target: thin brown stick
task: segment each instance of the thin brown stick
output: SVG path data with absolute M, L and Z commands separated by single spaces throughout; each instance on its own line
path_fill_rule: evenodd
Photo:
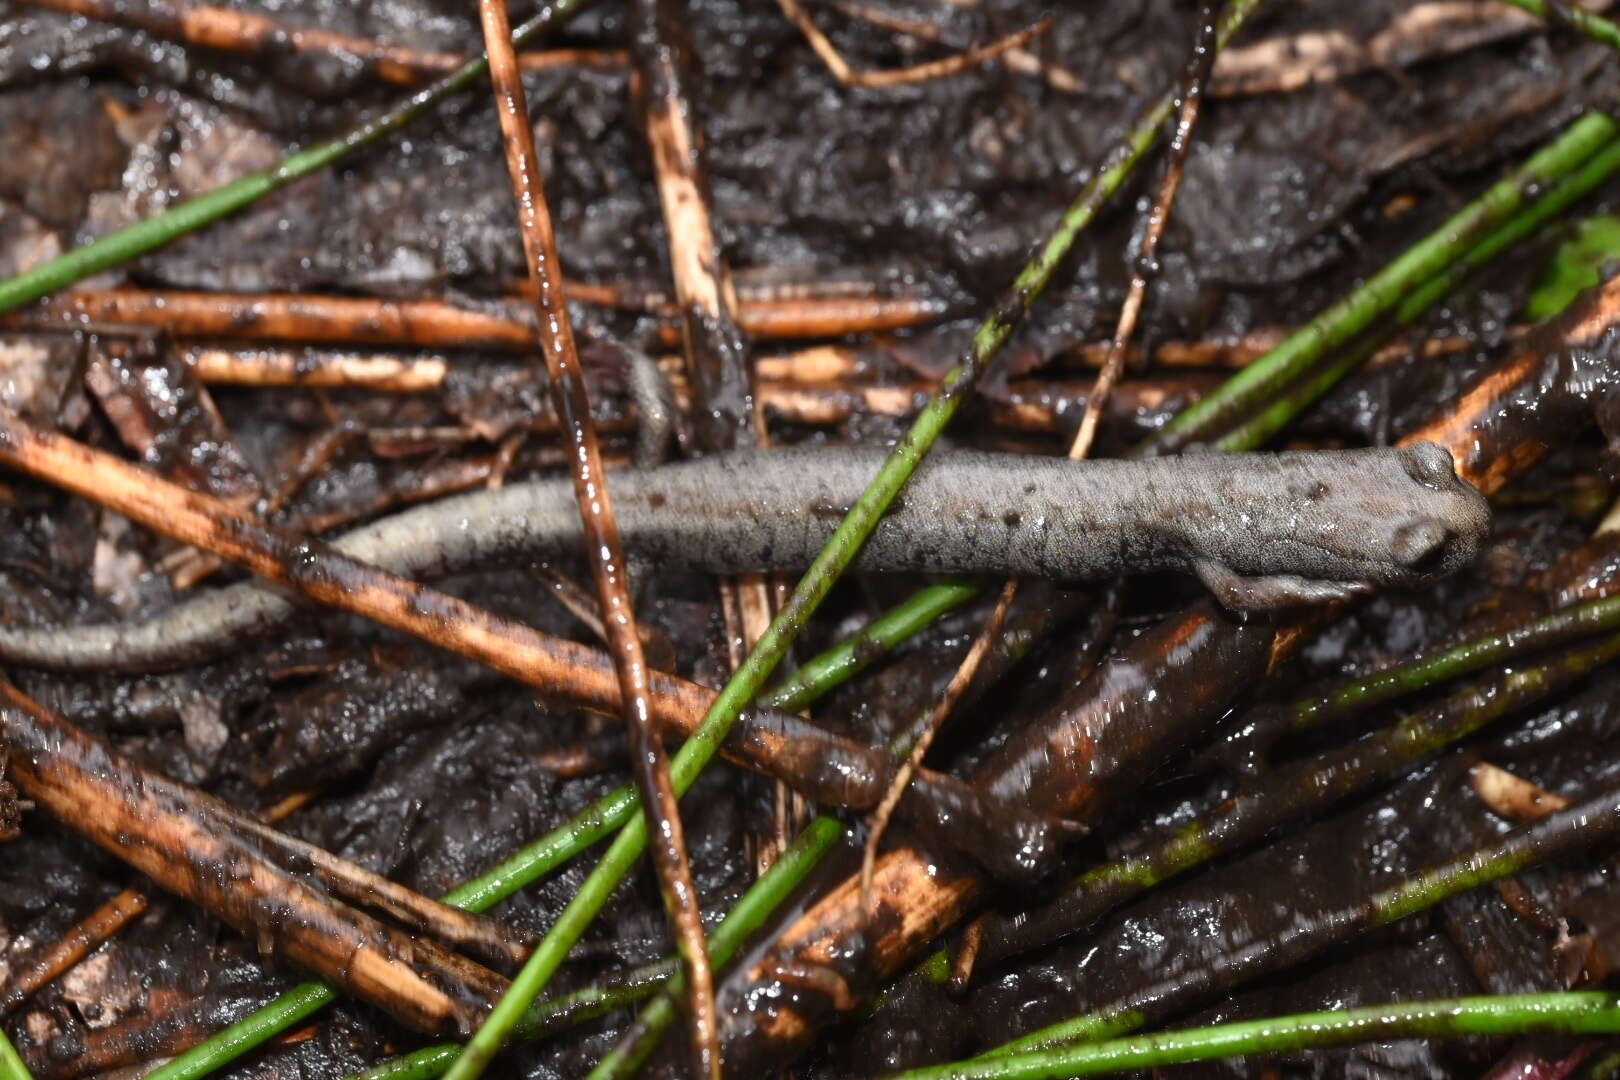
M 535 577 L 556 601 L 578 619 L 600 641 L 607 643 L 607 630 L 595 601 L 585 589 L 568 575 L 548 564 L 541 564 L 532 570 Z M 638 624 L 637 628 L 650 665 L 656 670 L 673 670 L 675 662 L 673 645 L 662 631 L 648 624 Z M 610 459 L 608 463 L 610 469 L 615 463 Z
M 268 387 L 293 386 L 313 388 L 364 388 L 382 392 L 413 393 L 435 390 L 442 385 L 451 367 L 443 356 L 414 357 L 410 356 L 331 352 L 308 349 L 297 352 L 281 349 L 232 350 L 215 347 L 185 347 L 179 354 L 195 368 L 203 382 Z
M 905 18 L 853 3 L 837 2 L 830 5 L 847 17 L 937 44 L 943 44 L 944 35 L 936 25 L 922 20 Z M 1021 47 L 1012 47 L 1002 55 L 1002 61 L 1009 69 L 1028 75 L 1039 76 L 1054 89 L 1067 94 L 1078 94 L 1082 88 L 1080 81 L 1069 69 L 1044 59 Z
M 39 430 L 15 414 L 0 410 L 0 463 L 89 498 L 163 534 L 203 548 L 314 601 L 367 618 L 465 656 L 543 692 L 599 711 L 618 713 L 621 694 L 615 669 L 608 655 L 494 615 L 474 605 L 359 562 L 318 541 L 266 524 L 243 510 L 177 485 L 57 433 Z M 812 799 L 860 811 L 876 806 L 896 766 L 888 754 L 819 729 L 791 713 L 764 707 L 745 710 L 721 750 L 729 759 L 773 778 L 782 778 Z M 940 804 L 953 807 L 952 829 L 937 838 L 950 847 L 959 833 L 971 842 L 1015 828 L 1031 834 L 1020 841 L 1026 845 L 1054 826 L 1049 820 L 1006 806 L 984 804 L 964 783 L 923 769 L 911 785 L 919 825 L 926 826 Z M 650 673 L 650 705 L 660 724 L 682 735 L 694 731 L 716 696 L 714 690 L 656 671 Z
M 868 836 L 864 847 L 860 873 L 862 907 L 870 914 L 875 912 L 871 887 L 876 854 L 893 812 L 945 720 L 954 709 L 976 676 L 985 657 L 997 640 L 1018 587 L 1017 578 L 1006 582 L 995 606 L 935 706 L 930 712 L 903 763 L 878 806 L 868 818 Z
M 151 900 L 145 892 L 132 888 L 123 890 L 94 911 L 46 949 L 30 959 L 27 965 L 14 972 L 0 994 L 0 1015 L 4 1015 L 75 965 L 94 948 L 148 910 Z
M 1535 16 L 1504 4 L 1485 4 L 1467 0 L 1433 0 L 1404 8 L 1383 28 L 1370 35 L 1353 35 L 1340 30 L 1314 31 L 1270 39 L 1226 50 L 1216 62 L 1210 86 L 1211 96 L 1222 98 L 1291 92 L 1310 86 L 1333 82 L 1367 71 L 1396 70 L 1518 36 L 1541 32 L 1546 24 Z M 1605 7 L 1605 0 L 1587 0 L 1581 5 L 1593 11 Z
M 1322 611 L 1270 627 L 1230 622 L 1201 602 L 1127 645 L 1064 706 L 1028 726 L 1011 741 L 1025 744 L 982 766 L 975 785 L 1016 798 L 1018 803 L 1083 818 L 1100 806 L 1110 789 L 1131 781 L 1148 763 L 1215 718 L 1308 639 Z M 785 1002 L 751 1029 L 735 1034 L 737 1056 L 771 1052 L 780 1061 L 838 1010 L 833 994 L 771 998 L 775 987 L 815 985 L 831 957 L 846 999 L 892 972 L 942 930 L 962 917 L 982 895 L 987 881 L 977 872 L 946 863 L 920 844 L 886 851 L 874 867 L 873 890 L 882 908 L 878 921 L 870 919 L 860 901 L 860 878 L 853 874 L 796 919 L 762 955 L 732 977 L 727 997 Z M 1489 495 L 1591 418 L 1610 382 L 1598 376 L 1607 355 L 1592 347 L 1620 322 L 1620 276 L 1580 299 L 1565 316 L 1531 334 L 1523 345 L 1400 442 L 1433 441 L 1450 451 L 1459 475 Z M 1098 763 L 1108 763 L 1108 777 L 1090 772 Z M 1576 376 L 1569 368 L 1578 360 L 1587 365 Z
M 384 1009 L 411 1028 L 429 1033 L 467 1035 L 504 989 L 506 980 L 426 939 L 414 939 L 328 897 L 271 862 L 230 827 L 239 816 L 213 798 L 137 765 L 45 710 L 8 683 L 0 682 L 0 724 L 16 756 L 14 767 L 19 788 L 66 825 L 178 895 L 205 908 L 257 942 L 262 952 L 274 951 Z
M 443 354 L 422 356 L 382 352 L 360 353 L 319 349 L 230 348 L 214 345 L 183 346 L 177 353 L 208 383 L 269 387 L 358 388 L 397 393 L 429 392 L 441 388 L 451 369 L 451 360 Z M 800 384 L 826 388 L 870 376 L 875 369 L 873 350 L 834 345 L 821 345 L 758 357 L 752 366 L 761 395 L 773 384 Z M 1146 355 L 1132 345 L 1126 348 L 1125 363 L 1157 367 L 1239 369 L 1272 348 L 1282 336 L 1262 333 L 1236 342 L 1164 342 Z M 1082 345 L 1058 358 L 1063 365 L 1099 368 L 1105 364 L 1112 346 L 1107 341 Z M 1420 353 L 1426 357 L 1449 355 L 1470 346 L 1461 337 L 1425 340 Z M 677 392 L 685 387 L 681 359 L 667 356 L 658 364 Z M 1376 366 L 1412 353 L 1410 346 L 1396 345 L 1380 351 L 1368 364 Z
M 738 318 L 739 303 L 729 266 L 714 235 L 712 211 L 695 132 L 697 61 L 682 24 L 682 13 L 671 0 L 643 0 L 635 5 L 633 94 L 644 120 L 667 237 L 670 264 L 682 332 L 684 369 L 691 399 L 689 410 L 698 448 L 705 453 L 731 450 L 740 442 L 768 447 L 768 429 L 756 416 L 758 405 L 748 347 Z M 721 580 L 719 584 L 733 668 L 737 668 L 770 624 L 773 612 L 767 575 L 754 573 Z M 717 1036 L 711 1064 L 718 1068 Z M 776 302 L 797 306 L 790 298 L 778 297 Z M 785 799 L 779 783 L 777 801 Z
M 80 330 L 87 324 L 161 327 L 173 336 L 360 345 L 521 350 L 532 348 L 535 330 L 530 300 L 507 298 L 466 306 L 435 300 L 386 300 L 313 294 L 243 294 L 131 289 L 75 290 L 59 293 L 29 308 L 0 316 L 0 328 Z M 934 321 L 947 311 L 947 304 L 930 297 L 833 296 L 822 298 L 741 300 L 737 315 L 745 333 L 758 338 L 809 338 L 907 328 Z M 600 300 L 603 292 L 596 286 L 565 282 L 564 295 L 569 299 Z M 655 310 L 671 320 L 660 329 L 661 340 L 672 345 L 682 338 L 673 307 Z
M 371 871 L 333 855 L 314 845 L 277 831 L 247 815 L 223 807 L 213 816 L 241 836 L 255 838 L 282 868 L 310 874 L 339 897 L 386 914 L 404 926 L 479 955 L 512 964 L 522 963 L 532 947 L 533 939 L 498 922 L 438 903 Z
M 701 910 L 686 851 L 683 828 L 660 729 L 649 700 L 649 676 L 631 600 L 625 558 L 563 292 L 554 233 L 519 70 L 513 48 L 505 0 L 480 0 L 479 9 L 494 94 L 536 307 L 536 320 L 553 403 L 569 442 L 572 476 L 608 643 L 618 675 L 622 711 L 631 753 L 632 769 L 647 820 L 653 864 L 687 982 L 692 1047 L 697 1076 L 719 1080 L 718 1018 Z
M 645 126 L 666 233 L 688 378 L 699 406 L 693 423 L 702 450 L 713 453 L 751 442 L 754 411 L 747 347 L 738 318 L 739 304 L 728 267 L 716 241 L 691 113 L 694 58 L 675 5 L 666 0 L 637 0 L 633 33 L 636 75 L 631 88 Z
M 853 69 L 795 0 L 776 0 L 783 13 L 802 33 L 812 49 L 838 81 L 846 86 L 871 89 L 887 88 L 949 77 L 973 67 L 996 59 L 1013 50 L 1020 49 L 1036 36 L 1050 28 L 1051 19 L 1043 19 L 1026 28 L 983 46 L 976 46 L 953 56 L 902 68 L 858 71 Z
M 311 27 L 293 27 L 262 15 L 180 0 L 24 0 L 34 6 L 143 30 L 163 39 L 252 56 L 327 53 L 351 63 L 357 58 L 368 66 L 375 77 L 395 85 L 414 86 L 462 67 L 471 57 L 454 53 L 428 52 L 384 45 L 374 40 Z M 524 53 L 520 60 L 523 71 L 543 71 L 561 67 L 624 68 L 627 61 L 623 51 L 564 49 Z
M 1163 176 L 1145 226 L 1132 271 L 1130 286 L 1119 316 L 1106 359 L 1086 404 L 1081 423 L 1067 455 L 1075 461 L 1088 456 L 1103 408 L 1123 372 L 1126 347 L 1133 335 L 1149 283 L 1157 264 L 1157 248 L 1166 226 L 1183 173 L 1215 51 L 1217 5 L 1207 1 L 1199 6 L 1192 50 L 1187 62 L 1180 94 L 1180 105 Z
M 77 964 L 93 950 L 147 911 L 152 903 L 149 892 L 138 888 L 126 888 L 101 905 L 48 947 L 31 958 L 26 966 L 12 972 L 8 981 L 0 986 L 0 1016 L 4 1015 Z M 316 795 L 311 790 L 290 794 L 259 816 L 264 822 L 279 822 L 306 805 Z

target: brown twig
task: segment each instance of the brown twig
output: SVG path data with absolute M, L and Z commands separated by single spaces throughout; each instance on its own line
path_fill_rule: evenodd
M 531 301 L 507 298 L 470 306 L 435 300 L 385 300 L 315 294 L 242 294 L 130 289 L 65 291 L 25 309 L 0 316 L 0 328 L 81 330 L 87 323 L 109 326 L 160 327 L 173 336 L 431 348 L 482 348 L 517 350 L 532 348 L 535 332 Z M 906 328 L 933 321 L 945 313 L 946 304 L 928 297 L 834 297 L 739 302 L 738 317 L 745 332 L 759 338 L 811 338 Z M 564 296 L 588 302 L 602 296 L 598 287 L 566 282 Z M 681 340 L 673 309 L 659 309 L 672 320 L 660 332 L 669 345 Z
M 691 112 L 693 97 L 689 87 L 695 62 L 675 6 L 666 0 L 638 0 L 634 7 L 633 53 L 637 69 L 632 88 L 646 131 L 666 231 L 688 377 L 701 408 L 694 420 L 699 443 L 709 453 L 733 448 L 740 439 L 750 443 L 754 408 L 746 346 L 737 315 L 739 306 L 728 267 L 716 242 Z
M 0 993 L 0 1015 L 6 1014 L 82 960 L 92 950 L 148 910 L 151 900 L 145 891 L 127 887 L 102 905 L 23 966 L 14 971 Z
M 935 24 L 915 19 L 908 19 L 853 3 L 837 2 L 831 6 L 848 17 L 936 44 L 944 44 L 944 35 Z M 1025 48 L 1015 47 L 1007 50 L 1002 56 L 1002 62 L 1010 69 L 1024 74 L 1040 76 L 1053 89 L 1069 94 L 1078 94 L 1082 87 L 1079 79 L 1067 68 L 1043 59 Z
M 1132 642 L 1046 716 L 1029 724 L 981 769 L 976 784 L 992 798 L 1081 819 L 1105 803 L 1111 793 L 1223 713 L 1234 698 L 1262 679 L 1305 641 L 1331 610 L 1268 626 L 1232 623 L 1203 601 Z M 881 912 L 872 920 L 861 905 L 859 877 L 852 875 L 794 921 L 752 965 L 733 976 L 724 994 L 780 1003 L 756 1015 L 756 1025 L 727 1043 L 729 1060 L 748 1061 L 761 1052 L 775 1061 L 810 1037 L 847 1000 L 853 1002 L 971 908 L 985 888 L 980 874 L 913 845 L 884 853 L 873 869 L 873 887 Z M 1592 416 L 1613 383 L 1614 337 L 1620 330 L 1620 276 L 1579 300 L 1567 316 L 1531 334 L 1523 346 L 1400 442 L 1433 441 L 1450 450 L 1459 474 L 1487 494 L 1497 490 Z M 839 993 L 773 995 L 769 987 L 816 985 L 834 956 Z
M 383 392 L 408 393 L 427 392 L 441 387 L 451 367 L 445 357 L 346 353 L 307 349 L 295 352 L 283 349 L 234 350 L 216 347 L 194 346 L 181 349 L 179 354 L 196 369 L 203 382 L 267 387 L 290 386 L 313 388 L 362 388 Z
M 93 950 L 147 911 L 152 901 L 148 891 L 133 887 L 124 889 L 93 911 L 48 947 L 31 958 L 26 965 L 14 970 L 6 983 L 0 985 L 0 1017 L 6 1014 L 77 964 Z M 274 823 L 283 820 L 308 803 L 315 793 L 306 791 L 290 794 L 259 816 L 264 822 Z
M 1118 319 L 1106 359 L 1086 403 L 1084 414 L 1067 456 L 1080 461 L 1089 454 L 1103 408 L 1123 372 L 1126 347 L 1133 335 L 1150 280 L 1157 270 L 1157 251 L 1180 183 L 1213 59 L 1218 5 L 1205 1 L 1198 9 L 1193 46 L 1187 61 L 1180 90 L 1180 105 L 1160 186 L 1148 215 L 1133 266 L 1130 285 Z
M 637 70 L 631 89 L 645 126 L 664 223 L 682 336 L 682 355 L 697 449 L 705 453 L 724 452 L 742 444 L 768 447 L 768 429 L 756 416 L 758 404 L 747 344 L 739 320 L 739 303 L 729 266 L 714 235 L 712 205 L 701 158 L 694 111 L 701 96 L 693 91 L 700 77 L 696 58 L 682 23 L 684 13 L 670 0 L 641 0 L 634 6 L 633 53 Z M 752 573 L 722 580 L 719 585 L 733 669 L 741 665 L 747 653 L 767 629 L 774 613 L 768 575 Z M 777 806 L 785 805 L 785 789 L 777 784 Z M 777 303 L 795 304 L 791 297 L 778 297 Z M 718 1064 L 716 1041 L 710 1067 Z
M 0 683 L 0 723 L 15 754 L 15 777 L 23 792 L 74 830 L 147 875 L 167 889 L 208 910 L 258 942 L 261 951 L 275 951 L 382 1008 L 417 1031 L 469 1035 L 483 1013 L 503 991 L 504 979 L 425 939 L 413 939 L 331 899 L 269 861 L 230 827 L 241 817 L 216 800 L 130 762 L 33 702 L 9 683 Z
M 689 866 L 677 799 L 671 782 L 659 724 L 650 704 L 648 674 L 630 594 L 626 563 L 564 296 L 555 238 L 504 0 L 480 0 L 479 10 L 495 100 L 531 283 L 535 294 L 536 320 L 553 403 L 569 445 L 573 481 L 609 647 L 615 663 L 634 776 L 647 820 L 652 860 L 686 978 L 696 1076 L 719 1080 L 720 1065 L 713 983 L 699 902 Z
M 292 27 L 262 15 L 176 0 L 24 0 L 35 6 L 143 30 L 164 39 L 257 57 L 326 53 L 350 63 L 357 59 L 365 63 L 374 77 L 396 85 L 415 86 L 461 67 L 472 57 L 452 53 L 428 52 L 384 45 L 374 40 L 317 28 Z M 564 49 L 525 53 L 519 60 L 524 71 L 538 71 L 564 67 L 623 68 L 627 62 L 623 51 Z
M 810 18 L 796 0 L 776 0 L 783 13 L 802 32 L 812 49 L 838 81 L 846 86 L 870 89 L 887 88 L 949 77 L 1023 47 L 1032 39 L 1050 28 L 1051 19 L 1043 19 L 1024 29 L 982 46 L 976 46 L 953 56 L 902 68 L 860 71 L 854 70 Z
M 875 911 L 871 889 L 873 868 L 879 846 L 893 812 L 945 720 L 955 708 L 977 675 L 983 660 L 999 636 L 1008 611 L 1017 593 L 1017 579 L 1006 582 L 995 606 L 934 707 L 929 713 L 904 760 L 878 806 L 868 818 L 868 835 L 864 847 L 860 873 L 862 905 L 869 914 Z
M 1466 0 L 1433 0 L 1403 9 L 1384 28 L 1368 36 L 1356 36 L 1340 31 L 1312 31 L 1225 50 L 1216 62 L 1210 85 L 1211 96 L 1223 98 L 1290 92 L 1309 86 L 1337 81 L 1366 71 L 1395 70 L 1506 39 L 1542 31 L 1544 23 L 1530 14 L 1502 4 L 1484 4 Z M 1603 6 L 1600 0 L 1588 7 Z
M 362 564 L 319 542 L 261 522 L 247 512 L 176 485 L 59 434 L 38 430 L 16 415 L 0 412 L 0 462 L 89 498 L 162 533 L 213 552 L 277 584 L 289 587 L 323 604 L 363 616 L 463 655 L 543 692 L 605 712 L 618 712 L 620 697 L 615 668 L 606 654 L 498 617 L 469 603 Z M 745 711 L 722 749 L 729 759 L 774 778 L 782 778 L 813 799 L 861 811 L 875 806 L 892 775 L 895 763 L 884 753 L 815 728 L 801 718 L 779 710 L 755 708 Z M 669 731 L 690 735 L 714 700 L 714 690 L 654 671 L 649 681 L 651 711 Z M 957 826 L 978 823 L 995 834 L 1018 815 L 1003 807 L 990 814 L 961 783 L 923 770 L 912 784 L 920 810 L 943 798 L 962 811 Z M 1025 817 L 1028 827 L 1039 828 L 1040 820 Z

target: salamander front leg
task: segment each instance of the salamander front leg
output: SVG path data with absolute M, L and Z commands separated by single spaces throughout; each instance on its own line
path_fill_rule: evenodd
M 1194 564 L 1194 572 L 1224 607 L 1237 612 L 1270 611 L 1344 600 L 1371 590 L 1367 583 L 1311 579 L 1289 574 L 1250 577 L 1237 574 L 1224 565 L 1212 559 L 1199 559 Z

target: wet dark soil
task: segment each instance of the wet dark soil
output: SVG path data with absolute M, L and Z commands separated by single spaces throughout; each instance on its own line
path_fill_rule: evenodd
M 1029 51 L 1078 79 L 1077 93 L 997 63 L 890 91 L 842 88 L 774 4 L 697 0 L 685 6 L 701 69 L 700 121 L 717 233 L 740 281 L 803 290 L 827 285 L 929 301 L 947 314 L 912 330 L 843 339 L 864 365 L 846 386 L 906 387 L 947 370 L 984 311 L 1135 116 L 1181 70 L 1194 5 L 1166 0 L 1049 9 L 1030 0 L 882 1 L 867 10 L 931 24 L 956 49 L 1054 17 Z M 546 700 L 493 673 L 352 617 L 311 611 L 286 634 L 216 663 L 142 676 L 5 672 L 38 701 L 150 766 L 251 810 L 312 792 L 286 830 L 431 896 L 479 873 L 625 780 L 602 717 Z M 1200 126 L 1139 333 L 1144 343 L 1220 342 L 1299 324 L 1369 275 L 1586 109 L 1613 109 L 1620 64 L 1598 44 L 1510 22 L 1486 42 L 1414 40 L 1389 65 L 1285 92 L 1215 97 Z M 1286 930 L 1507 830 L 1466 782 L 1478 760 L 1573 797 L 1620 781 L 1616 673 L 1601 669 L 1552 702 L 1513 716 L 1379 787 L 1130 905 L 1085 932 L 978 972 L 964 991 L 910 978 L 871 1015 L 828 1031 L 793 1076 L 845 1077 L 964 1056 Z M 273 161 L 289 147 L 337 134 L 401 93 L 342 57 L 241 56 L 0 0 L 0 273 L 10 274 Z M 288 491 L 281 520 L 318 530 L 436 495 L 445 476 L 488 477 L 489 461 L 541 399 L 508 353 L 444 349 L 456 372 L 439 393 L 200 387 L 162 332 L 81 337 L 16 330 L 0 336 L 6 405 L 228 499 Z M 524 269 L 495 117 L 486 94 L 462 96 L 394 138 L 87 285 L 242 292 L 304 292 L 472 303 L 511 294 Z M 1176 1026 L 1401 999 L 1564 988 L 1601 982 L 1600 964 L 1572 972 L 1563 943 L 1586 934 L 1598 953 L 1617 954 L 1613 849 L 1517 876 L 1555 922 L 1539 926 L 1487 887 L 1180 1017 Z M 261 1005 L 299 977 L 205 914 L 160 896 L 145 916 L 3 1019 L 41 1077 L 85 1076 L 167 1056 Z M 1417 595 L 1377 597 L 1328 625 L 1239 711 L 1448 641 L 1483 610 L 1507 617 L 1546 606 L 1542 576 L 1587 538 L 1614 496 L 1600 438 L 1574 432 L 1502 497 L 1491 547 L 1461 578 Z M 565 273 L 630 295 L 669 294 L 665 226 L 623 67 L 553 67 L 526 80 Z M 0 618 L 15 626 L 136 618 L 237 577 L 99 508 L 14 476 L 0 487 Z M 1126 255 L 1151 185 L 1138 179 L 1083 238 L 949 439 L 987 447 L 1056 452 L 1078 422 L 1073 354 L 1109 334 L 1132 268 Z M 1388 443 L 1498 360 L 1557 229 L 1521 246 L 1417 330 L 1463 343 L 1444 357 L 1401 356 L 1347 379 L 1289 432 L 1302 446 Z M 138 876 L 42 813 L 0 849 L 0 981 Z M 877 745 L 939 693 L 989 609 L 981 602 L 952 615 L 813 710 L 818 724 Z M 711 770 L 685 802 L 687 837 L 705 912 L 718 917 L 753 880 L 774 812 L 772 784 L 728 766 Z M 1071 684 L 1095 624 L 1079 618 L 1052 635 L 942 735 L 930 764 L 964 774 Z M 1244 779 L 1237 769 L 1203 770 L 1191 746 L 1070 851 L 1062 877 L 1219 807 Z M 1577 1044 L 1404 1041 L 1274 1058 L 1269 1076 L 1478 1076 L 1500 1060 L 1558 1059 Z M 475 11 L 439 0 L 280 0 L 272 17 L 440 53 L 479 49 Z M 338 1078 L 416 1044 L 415 1037 L 373 1009 L 343 1003 L 230 1074 Z M 727 674 L 725 630 L 713 581 L 643 568 L 638 611 L 685 677 L 717 687 Z M 622 887 L 556 982 L 564 990 L 669 952 L 656 886 L 644 869 Z M 557 635 L 595 641 L 531 568 L 507 566 L 440 583 L 454 594 Z M 1243 44 L 1332 32 L 1367 41 L 1413 9 L 1401 0 L 1277 6 L 1244 31 Z M 1099 452 L 1120 453 L 1223 373 L 1149 367 L 1127 377 L 1155 390 L 1105 421 Z M 631 1014 L 618 1011 L 497 1063 L 498 1076 L 579 1077 L 611 1046 Z M 814 3 L 811 15 L 857 68 L 892 67 L 942 55 L 945 48 Z M 801 412 L 767 413 L 777 442 L 883 441 L 910 417 L 853 406 L 829 421 Z M 845 582 L 802 639 L 806 657 L 910 592 L 914 580 Z M 577 304 L 575 317 L 591 339 L 667 354 L 667 320 L 644 309 Z M 494 913 L 517 928 L 544 932 L 590 869 L 586 858 L 524 890 Z M 1111 644 L 1116 650 L 1197 593 L 1187 581 L 1157 578 L 1132 588 Z M 608 0 L 570 22 L 552 44 L 590 50 L 625 47 L 625 5 Z M 1399 716 L 1389 705 L 1275 750 L 1277 760 L 1340 744 Z M 613 455 L 629 453 L 622 377 L 593 370 Z M 507 479 L 556 470 L 557 439 L 542 432 L 511 445 Z M 290 483 L 310 446 L 344 424 L 355 433 L 304 482 Z M 18 818 L 0 747 L 0 839 Z M 1013 401 L 1043 401 L 1052 423 L 1007 423 Z M 1183 1069 L 1184 1075 L 1257 1075 L 1234 1063 Z M 1612 182 L 1580 206 L 1595 213 L 1620 200 Z M 1005 913 L 1036 894 L 1007 888 L 991 899 Z M 756 357 L 807 345 L 755 341 Z M 684 1056 L 670 1052 L 654 1069 L 678 1076 Z

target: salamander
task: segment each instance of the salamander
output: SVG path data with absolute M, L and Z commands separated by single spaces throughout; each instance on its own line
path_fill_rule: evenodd
M 856 572 L 954 572 L 1086 580 L 1160 569 L 1197 574 L 1227 608 L 1244 613 L 1340 599 L 1378 587 L 1420 587 L 1469 563 L 1490 526 L 1485 498 L 1454 473 L 1450 455 L 1432 443 L 1398 448 L 1085 461 L 965 451 L 939 451 L 925 459 L 854 562 Z M 649 564 L 722 572 L 802 569 L 813 559 L 880 465 L 886 451 L 870 449 L 799 449 L 743 452 L 609 474 L 618 527 L 632 551 Z M 421 505 L 348 532 L 334 543 L 346 554 L 408 576 L 431 577 L 495 563 L 564 553 L 581 542 L 580 518 L 569 481 L 558 479 L 510 485 Z M 277 626 L 295 611 L 295 602 L 273 587 L 251 581 L 197 596 L 145 621 L 48 629 L 0 628 L 0 660 L 67 670 L 150 670 L 219 655 Z

